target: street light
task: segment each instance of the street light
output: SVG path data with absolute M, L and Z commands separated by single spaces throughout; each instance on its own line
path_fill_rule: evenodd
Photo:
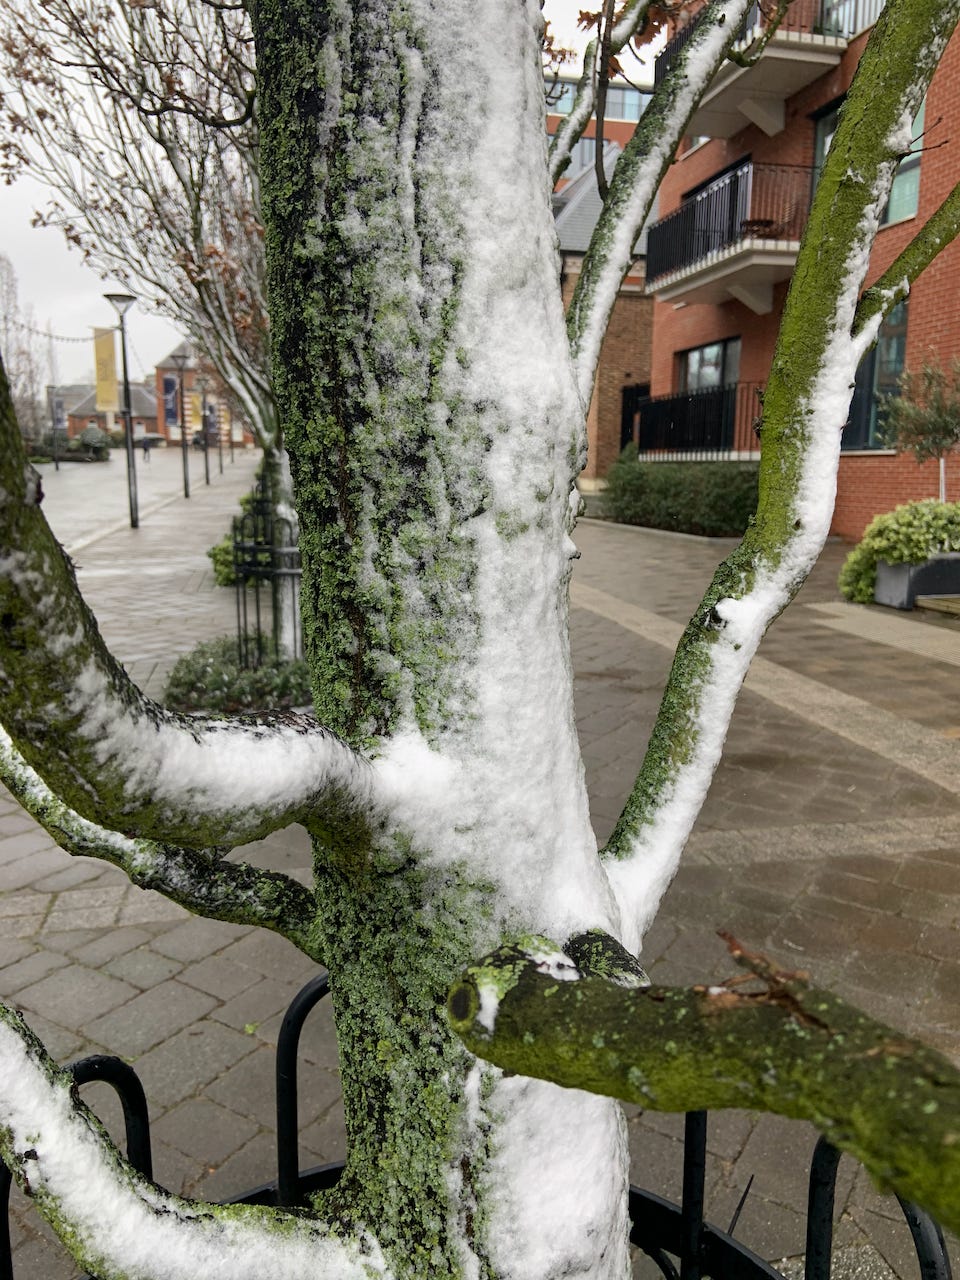
M 195 380 L 201 392 L 201 435 L 204 458 L 205 482 L 209 487 L 210 481 L 207 412 L 206 389 L 209 384 L 209 380 L 206 375 L 201 374 Z
M 184 498 L 190 498 L 188 442 L 187 437 L 185 413 L 184 380 L 184 370 L 190 359 L 190 351 L 187 347 L 185 350 L 179 350 L 171 354 L 171 360 L 178 370 L 179 388 L 179 416 L 180 424 Z
M 121 339 L 124 398 L 124 412 L 126 424 L 125 437 L 127 465 L 130 524 L 135 530 L 139 525 L 137 485 L 133 444 L 133 436 L 125 324 L 125 315 L 137 300 L 131 295 L 116 293 L 108 293 L 103 296 L 114 308 L 118 314 Z

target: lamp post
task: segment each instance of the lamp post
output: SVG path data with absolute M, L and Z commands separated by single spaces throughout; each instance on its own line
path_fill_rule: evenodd
M 195 379 L 201 393 L 201 437 L 204 457 L 205 483 L 209 486 L 210 482 L 207 411 L 206 390 L 210 380 L 202 374 Z
M 130 521 L 131 528 L 137 529 L 139 525 L 137 483 L 133 445 L 132 421 L 125 326 L 125 315 L 136 300 L 132 295 L 117 293 L 104 294 L 105 299 L 110 302 L 118 314 L 121 339 L 125 427 L 125 433 Z
M 231 465 L 235 462 L 234 451 L 234 445 L 232 419 L 232 410 L 229 404 L 227 405 L 228 423 L 228 440 Z
M 223 434 L 219 399 L 215 404 L 214 409 L 216 417 L 216 424 L 218 448 L 218 454 L 219 474 L 222 475 L 224 470 L 223 461 Z
M 178 370 L 179 392 L 179 421 L 181 433 L 181 445 L 184 498 L 190 498 L 189 465 L 189 459 L 185 411 L 184 370 L 190 359 L 189 348 L 182 350 L 178 350 L 170 356 L 171 360 Z

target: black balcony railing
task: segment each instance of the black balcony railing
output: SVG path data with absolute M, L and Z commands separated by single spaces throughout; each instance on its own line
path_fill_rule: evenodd
M 780 22 L 778 30 L 785 33 L 830 36 L 847 39 L 872 26 L 884 6 L 885 0 L 794 0 Z M 655 86 L 661 82 L 673 61 L 692 36 L 704 11 L 702 8 L 693 18 L 672 37 L 655 60 L 654 76 Z M 740 28 L 734 48 L 741 49 L 749 45 L 760 35 L 767 24 L 767 17 L 758 2 L 751 6 Z
M 774 240 L 798 240 L 809 208 L 813 171 L 807 166 L 780 166 L 747 161 L 719 177 L 686 201 L 677 210 L 650 226 L 647 249 L 647 282 L 693 265 L 724 249 L 749 239 Z
M 760 414 L 759 391 L 763 388 L 761 383 L 743 382 L 720 387 L 648 399 L 640 403 L 638 411 L 638 449 L 641 457 L 660 454 L 687 459 L 721 457 L 756 451 L 760 444 L 753 427 Z

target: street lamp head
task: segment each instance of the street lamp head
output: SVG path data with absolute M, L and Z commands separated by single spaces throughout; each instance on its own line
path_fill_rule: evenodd
M 102 296 L 112 304 L 121 320 L 136 301 L 135 297 L 131 295 L 120 293 L 108 293 Z
M 178 370 L 182 374 L 187 365 L 192 361 L 192 353 L 190 349 L 186 344 L 182 344 L 181 348 L 174 351 L 169 357 L 170 361 Z

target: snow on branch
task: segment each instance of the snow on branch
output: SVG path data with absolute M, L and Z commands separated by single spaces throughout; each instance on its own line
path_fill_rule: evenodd
M 41 479 L 26 461 L 5 378 L 0 365 L 0 719 L 21 755 L 69 807 L 102 827 L 197 848 L 243 844 L 298 820 L 336 844 L 339 833 L 355 844 L 372 808 L 372 772 L 366 762 L 341 740 L 305 715 L 287 714 L 222 720 L 173 714 L 144 697 L 108 651 L 77 586 L 72 566 L 41 514 Z
M 597 61 L 599 39 L 594 39 L 588 45 L 584 53 L 582 74 L 578 82 L 572 109 L 560 124 L 549 145 L 548 160 L 551 184 L 555 184 L 568 166 L 573 148 L 591 119 L 596 104 L 598 76 Z M 644 25 L 651 0 L 631 0 L 609 33 L 609 53 L 614 56 L 623 49 Z
M 809 985 L 805 973 L 783 972 L 728 937 L 731 953 L 746 972 L 718 985 L 683 988 L 632 985 L 611 977 L 583 974 L 571 957 L 544 943 L 503 948 L 473 965 L 449 991 L 448 1020 L 472 1052 L 509 1072 L 638 1103 L 647 1110 L 678 1111 L 742 1107 L 810 1121 L 836 1146 L 856 1156 L 883 1186 L 924 1207 L 953 1231 L 960 1228 L 960 1072 L 939 1053 L 872 1019 L 834 995 Z
M 948 195 L 941 205 L 877 281 L 865 291 L 858 306 L 854 330 L 856 334 L 885 316 L 908 295 L 913 282 L 921 272 L 960 231 L 960 182 Z
M 881 312 L 858 324 L 858 303 L 875 235 L 913 118 L 960 13 L 960 0 L 890 0 L 875 28 L 861 61 L 819 182 L 793 276 L 764 399 L 758 511 L 740 546 L 722 563 L 681 640 L 637 782 L 603 854 L 624 919 L 624 944 L 636 949 L 674 873 L 717 766 L 738 692 L 764 632 L 799 588 L 819 554 L 831 524 L 841 437 L 858 363 L 874 340 Z
M 87 822 L 56 797 L 17 752 L 7 734 L 0 727 L 0 778 L 26 811 L 30 813 L 68 854 L 107 861 L 123 870 L 137 887 L 157 890 L 196 914 L 237 924 L 262 926 L 281 933 L 318 963 L 323 963 L 315 932 L 315 904 L 310 890 L 284 874 L 225 861 L 223 850 L 191 850 L 147 840 L 131 838 Z
M 29 1198 L 53 1227 L 83 1270 L 121 1280 L 298 1280 L 365 1280 L 388 1273 L 377 1239 L 361 1228 L 347 1238 L 338 1227 L 269 1207 L 207 1205 L 173 1196 L 134 1172 L 120 1156 L 94 1117 L 76 1097 L 71 1074 L 58 1069 L 17 1014 L 0 1006 L 0 1154 Z
M 614 171 L 605 203 L 583 262 L 568 314 L 568 332 L 582 404 L 589 405 L 602 340 L 622 281 L 634 259 L 636 242 L 658 189 L 696 105 L 723 62 L 752 0 L 709 0 L 689 41 L 676 55 L 641 118 Z

